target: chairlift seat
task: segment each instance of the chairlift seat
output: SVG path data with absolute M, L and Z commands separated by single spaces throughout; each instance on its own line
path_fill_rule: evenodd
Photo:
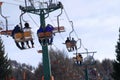
M 32 40 L 32 38 L 31 31 L 27 31 L 25 32 L 24 33 L 24 39 L 25 41 Z
M 40 32 L 42 33 L 38 33 L 38 37 L 41 38 L 46 38 L 44 37 L 48 38 L 51 38 L 52 36 L 52 32 Z
M 77 61 L 82 61 L 83 60 L 82 57 L 78 56 L 77 57 Z
M 7 35 L 11 35 L 12 34 L 12 30 L 8 30 L 7 33 Z
M 23 40 L 23 34 L 21 33 L 15 33 L 14 37 L 15 39 L 15 41 L 20 42 L 24 41 Z
M 71 48 L 71 42 L 67 42 L 66 45 L 67 48 Z
M 12 30 L 4 30 L 0 32 L 1 35 L 11 35 L 12 34 Z
M 71 46 L 75 46 L 76 45 L 76 41 L 74 40 L 69 41 L 71 42 Z
M 45 34 L 44 36 L 44 32 L 40 32 L 39 34 L 38 32 L 38 37 L 40 38 L 44 38 Z
M 65 32 L 65 30 L 64 26 L 59 26 L 61 27 L 54 27 L 53 33 L 64 32 Z
M 20 42 L 29 41 L 27 40 L 32 40 L 33 39 L 30 31 L 27 31 L 23 33 L 17 33 L 14 35 L 15 41 Z
M 48 37 L 50 37 L 51 39 L 52 35 L 52 32 L 45 32 L 45 36 Z
M 66 45 L 67 49 L 69 52 L 74 51 L 70 48 L 73 48 L 71 46 L 71 42 L 67 42 Z
M 30 37 L 31 36 L 31 32 L 30 31 L 26 31 L 25 33 L 24 31 L 24 37 Z

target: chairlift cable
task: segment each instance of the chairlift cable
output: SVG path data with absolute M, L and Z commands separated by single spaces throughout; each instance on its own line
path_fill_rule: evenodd
M 71 24 L 71 22 L 69 18 L 65 9 L 64 10 L 64 11 L 68 20 L 69 21 L 72 27 L 72 30 L 74 30 L 74 32 L 77 38 L 79 39 L 77 34 L 75 30 L 74 29 L 73 23 Z
M 61 50 L 54 44 L 53 45 L 57 50 Z M 65 52 L 68 54 L 70 53 Z
M 66 11 L 64 7 L 63 9 L 64 11 L 68 21 L 71 21 L 68 16 L 67 12 Z
M 48 17 L 52 24 L 55 26 L 55 24 L 51 18 L 50 16 Z
M 35 20 L 33 19 L 31 15 L 27 13 L 27 14 L 35 24 L 38 28 L 39 26 Z
M 62 35 L 61 34 L 60 32 L 59 34 L 60 36 L 63 41 L 64 41 L 64 39 Z
M 54 43 L 53 45 L 58 51 L 59 49 Z
M 86 49 L 82 43 L 81 41 L 81 48 L 82 46 L 85 51 L 87 48 Z
M 65 14 L 67 18 L 67 20 L 68 20 L 72 27 L 72 31 L 71 32 L 75 31 L 74 32 L 75 34 L 78 39 L 79 39 L 77 34 L 75 30 L 74 31 L 73 21 L 71 25 L 71 21 L 69 18 L 67 13 L 65 9 L 64 10 Z M 70 35 L 69 34 L 69 36 L 70 36 Z
M 49 18 L 52 24 L 55 26 L 55 25 L 53 21 L 49 15 Z M 60 32 L 59 34 L 60 36 L 63 41 L 64 41 L 64 39 L 61 34 Z

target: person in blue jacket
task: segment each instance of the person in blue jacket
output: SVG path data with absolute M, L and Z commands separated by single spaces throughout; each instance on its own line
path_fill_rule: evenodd
M 50 32 L 53 34 L 53 32 L 51 32 L 55 29 L 54 28 L 52 25 L 48 24 L 45 28 L 44 30 L 42 26 L 39 26 L 41 27 L 37 30 L 37 34 L 41 33 Z M 39 40 L 40 44 L 42 43 L 42 40 L 44 45 L 47 41 L 48 44 L 52 44 L 53 40 L 53 36 L 52 35 L 49 40 L 49 38 L 46 39 L 42 38 L 44 39 L 40 39 L 42 37 L 38 36 L 40 37 Z
M 42 43 L 42 39 L 40 39 L 39 33 L 43 33 L 43 29 L 41 25 L 40 28 L 37 30 L 38 40 L 40 43 L 41 44 Z M 44 41 L 45 43 L 45 40 Z
M 46 32 L 51 32 L 52 34 L 51 38 L 49 39 L 48 40 L 48 44 L 51 45 L 53 41 L 53 36 L 54 32 L 53 34 L 54 27 L 52 25 L 48 24 L 47 25 L 45 29 Z

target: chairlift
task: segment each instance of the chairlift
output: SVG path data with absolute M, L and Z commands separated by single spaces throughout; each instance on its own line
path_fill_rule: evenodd
M 22 30 L 23 31 L 19 33 L 15 33 L 14 38 L 15 36 L 15 41 L 19 42 L 23 42 L 31 40 L 33 40 L 32 33 L 30 29 L 25 31 L 26 30 L 23 30 L 21 17 L 23 19 L 23 15 L 26 13 L 22 13 L 20 16 L 20 25 Z M 26 22 L 27 21 L 25 21 L 25 22 Z M 23 21 L 24 21 L 24 20 L 23 20 Z
M 2 35 L 8 35 L 6 36 L 11 35 L 12 30 L 8 30 L 8 22 L 7 17 L 2 14 L 2 9 L 1 8 L 2 2 L 0 2 L 0 12 L 1 18 L 2 16 L 5 20 L 6 25 L 5 23 L 6 30 L 3 30 L 1 26 L 0 29 L 1 30 L 0 33 Z M 1 24 L 2 24 L 2 23 L 1 22 Z
M 38 37 L 41 39 L 47 38 L 48 39 L 52 37 L 52 32 L 40 32 L 39 34 L 38 32 Z
M 33 49 L 34 45 L 33 47 L 34 44 L 31 30 L 32 29 L 28 28 L 24 28 L 22 27 L 22 23 L 23 15 L 26 13 L 24 12 L 25 13 L 21 13 L 20 18 L 20 25 L 21 29 L 20 27 L 21 30 L 19 32 L 15 32 L 13 35 L 15 42 L 19 43 L 19 42 L 23 43 L 26 42 L 27 46 L 30 48 L 28 40 L 29 41 L 31 41 L 32 47 Z M 28 27 L 29 27 L 29 24 L 27 23 L 26 22 L 26 21 L 23 20 L 25 23 L 25 24 L 27 24 Z M 25 49 L 26 49 L 26 48 L 25 47 Z
M 75 58 L 74 56 L 73 59 L 76 64 L 80 64 L 81 65 L 83 61 L 83 58 L 81 54 L 79 53 L 77 53 Z
M 73 39 L 75 38 L 71 37 L 71 35 L 74 30 L 73 26 L 73 22 L 71 21 L 70 21 L 72 25 L 72 30 L 69 34 L 69 38 L 68 36 L 67 39 L 64 44 L 65 44 L 68 51 L 71 52 L 75 50 L 77 50 L 77 46 L 76 45 L 77 41 Z
M 60 26 L 59 18 L 62 14 L 63 10 L 62 11 L 63 7 L 61 7 L 61 11 L 59 15 L 57 17 L 57 22 L 58 26 L 56 27 L 54 27 L 53 33 L 56 33 L 65 32 L 65 30 L 64 26 Z M 61 5 L 62 5 L 62 4 L 61 3 Z
M 86 52 L 80 52 L 79 54 L 77 51 L 76 53 L 72 53 L 76 55 L 76 57 L 73 57 L 73 60 L 74 60 L 75 64 L 77 64 L 77 65 L 81 65 L 81 63 L 82 63 L 82 65 L 92 65 L 95 64 L 95 60 L 94 60 L 94 53 L 96 53 L 96 51 L 93 51 L 93 52 L 88 52 L 88 50 L 86 49 Z M 87 57 L 83 59 L 82 54 L 87 54 Z M 91 57 L 90 57 L 91 59 L 90 59 L 91 61 L 90 62 L 88 58 L 89 57 L 88 54 L 92 54 Z M 82 63 L 84 59 L 84 62 L 88 62 L 85 64 Z M 92 61 L 92 62 L 91 61 Z M 80 64 L 79 64 L 80 63 Z
M 39 41 L 41 45 L 45 45 L 46 42 L 48 45 L 51 45 L 53 41 L 53 33 L 54 35 L 53 31 L 54 27 L 52 25 L 48 24 L 47 25 L 45 28 L 41 27 L 37 30 L 37 33 Z
M 65 42 L 66 47 L 69 52 L 71 52 L 75 50 L 77 50 L 76 41 L 74 40 L 70 40 L 68 37 L 67 40 Z
M 31 31 L 25 31 L 27 32 L 15 33 L 14 37 L 15 39 L 15 41 L 19 42 L 23 42 L 33 40 Z
M 0 23 L 0 35 L 8 35 L 6 36 L 11 35 L 12 31 L 13 30 L 4 30 L 4 25 L 2 21 Z
M 83 61 L 83 58 L 81 53 L 78 53 L 76 50 L 76 57 L 73 57 L 74 62 L 81 65 Z M 77 50 L 81 48 L 81 39 L 78 39 L 77 42 L 80 41 L 80 45 L 77 49 Z

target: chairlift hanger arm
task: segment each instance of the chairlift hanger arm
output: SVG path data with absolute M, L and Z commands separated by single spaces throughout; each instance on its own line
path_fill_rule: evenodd
M 27 22 L 23 17 L 22 15 L 21 19 L 22 17 L 23 22 Z
M 23 28 L 22 25 L 22 16 L 27 12 L 23 12 L 24 13 L 21 13 L 20 18 L 20 22 L 21 30 Z
M 71 37 L 71 34 L 74 30 L 73 21 L 68 21 L 70 22 L 72 27 L 72 31 L 69 33 L 69 37 Z
M 80 41 L 80 46 L 76 49 L 80 49 L 81 47 L 81 39 L 78 39 L 77 42 Z
M 57 17 L 58 28 L 59 30 L 59 18 L 62 14 L 63 11 L 61 7 L 61 12 L 60 13 Z
M 21 10 L 22 15 L 21 16 L 21 21 L 26 22 L 28 21 L 26 20 L 25 20 L 23 15 L 27 12 L 23 12 L 23 14 Z
M 0 15 L 5 19 L 6 25 L 6 32 L 8 29 L 8 22 L 7 17 L 6 17 L 1 14 Z
M 5 19 L 6 25 L 6 31 L 8 31 L 8 22 L 7 17 L 6 17 L 2 14 L 2 10 L 0 6 L 0 15 Z

